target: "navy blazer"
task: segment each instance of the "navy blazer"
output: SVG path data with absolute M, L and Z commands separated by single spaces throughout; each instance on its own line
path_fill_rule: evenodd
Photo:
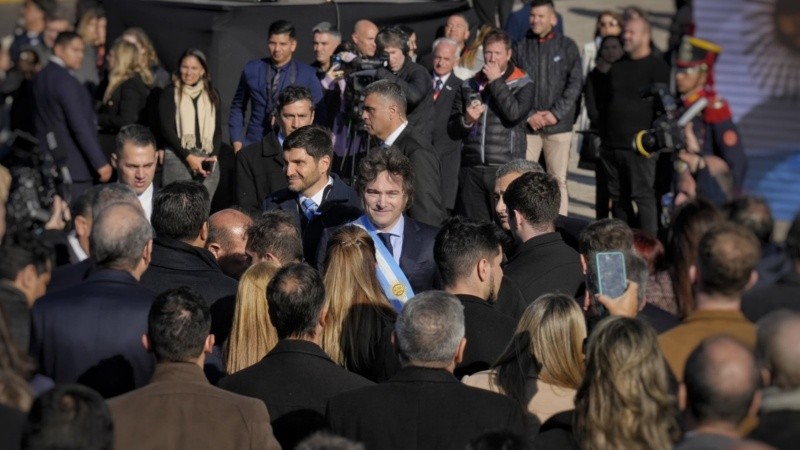
M 448 129 L 448 123 L 454 101 L 460 90 L 463 81 L 451 72 L 434 103 L 434 121 L 433 146 L 438 154 L 441 162 L 441 193 L 444 206 L 448 209 L 454 210 L 458 186 L 458 178 L 461 162 L 461 155 L 462 139 L 458 137 L 450 137 Z
M 415 294 L 440 287 L 441 282 L 433 255 L 433 248 L 439 228 L 425 224 L 406 216 L 403 234 L 403 245 L 399 264 L 400 268 L 406 276 Z M 331 236 L 339 226 L 325 229 L 320 240 L 316 267 L 322 272 L 328 242 Z
M 31 353 L 37 361 L 41 372 L 58 383 L 77 382 L 95 389 L 106 398 L 116 396 L 147 384 L 154 370 L 155 359 L 144 348 L 141 341 L 142 335 L 147 332 L 147 319 L 150 307 L 156 296 L 154 292 L 140 285 L 130 273 L 111 269 L 99 269 L 78 285 L 45 295 L 36 302 L 31 314 Z
M 257 143 L 242 148 L 236 155 L 236 194 L 237 204 L 244 208 L 258 210 L 266 196 L 271 193 L 289 187 L 284 171 L 285 163 L 282 147 L 278 140 L 276 131 L 272 131 Z
M 413 202 L 408 212 L 408 216 L 430 225 L 439 226 L 446 218 L 441 189 L 441 162 L 430 141 L 422 140 L 417 133 L 415 128 L 409 123 L 391 146 L 398 149 L 410 159 L 415 175 L 414 190 L 415 190 Z
M 336 174 L 330 173 L 333 184 L 325 188 L 322 204 L 318 206 L 316 215 L 309 221 L 302 212 L 298 199 L 298 194 L 286 188 L 272 193 L 265 198 L 263 207 L 264 211 L 281 210 L 289 214 L 294 220 L 296 226 L 301 230 L 302 236 L 305 261 L 313 267 L 317 265 L 317 256 L 320 240 L 326 228 L 335 227 L 355 220 L 363 214 L 360 199 L 354 190 L 346 184 Z
M 248 61 L 245 65 L 238 85 L 231 104 L 229 120 L 230 142 L 242 141 L 245 146 L 259 141 L 269 132 L 273 109 L 277 106 L 270 103 L 270 83 L 273 77 L 275 69 L 269 58 Z M 292 59 L 289 64 L 287 75 L 279 79 L 278 93 L 290 85 L 302 86 L 309 89 L 313 97 L 317 114 L 324 114 L 324 110 L 322 89 L 314 68 L 302 62 Z M 246 135 L 243 135 L 245 113 L 249 102 L 251 109 Z
M 90 96 L 84 86 L 63 67 L 52 61 L 33 77 L 33 88 L 35 107 L 35 123 L 36 135 L 43 149 L 47 148 L 47 133 L 52 132 L 58 147 L 56 159 L 66 158 L 66 163 L 73 181 L 78 182 L 90 182 L 97 178 L 97 169 L 109 163 L 99 144 L 97 130 L 97 121 Z

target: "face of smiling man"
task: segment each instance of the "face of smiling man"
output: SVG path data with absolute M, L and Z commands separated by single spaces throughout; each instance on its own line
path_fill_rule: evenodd
M 362 199 L 365 207 L 365 211 L 369 219 L 376 228 L 380 231 L 386 231 L 391 229 L 396 224 L 405 210 L 408 203 L 408 196 L 403 187 L 403 178 L 398 175 L 394 175 L 384 170 L 378 174 L 375 180 L 367 185 L 364 191 Z

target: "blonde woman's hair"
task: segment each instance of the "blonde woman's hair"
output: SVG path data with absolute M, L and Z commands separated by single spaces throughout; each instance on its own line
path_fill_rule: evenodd
M 374 242 L 366 231 L 354 225 L 348 225 L 339 229 L 332 235 L 328 244 L 324 265 L 324 282 L 327 301 L 329 307 L 323 332 L 322 347 L 335 362 L 357 373 L 367 371 L 374 361 L 373 345 L 380 340 L 385 322 L 394 320 L 396 313 L 384 294 L 377 278 L 375 250 Z
M 480 27 L 480 28 L 475 38 L 469 47 L 464 50 L 461 56 L 459 63 L 460 66 L 470 68 L 474 65 L 476 57 L 481 50 L 484 40 L 488 34 L 495 30 L 495 27 L 485 24 Z
M 231 374 L 255 364 L 274 348 L 278 341 L 277 331 L 270 321 L 266 292 L 267 285 L 277 272 L 280 266 L 273 262 L 262 262 L 253 265 L 245 271 L 239 282 L 236 299 L 236 306 L 233 321 L 233 325 L 225 351 L 225 365 L 227 372 Z
M 593 331 L 587 345 L 586 360 L 586 375 L 576 395 L 575 433 L 581 448 L 586 450 L 625 449 L 643 449 L 664 450 L 671 449 L 679 436 L 674 399 L 669 392 L 666 364 L 659 348 L 656 333 L 650 326 L 636 319 L 620 317 L 610 317 L 600 322 Z
M 502 392 L 519 402 L 523 407 L 527 407 L 531 390 L 526 388 L 526 380 L 529 375 L 536 374 L 538 379 L 546 383 L 570 389 L 577 389 L 582 381 L 584 372 L 583 343 L 587 335 L 585 319 L 580 307 L 574 299 L 562 294 L 544 294 L 528 306 L 519 321 L 514 337 L 494 365 L 497 374 L 496 383 Z
M 109 83 L 103 98 L 104 103 L 108 101 L 115 90 L 125 81 L 138 74 L 144 83 L 149 86 L 153 84 L 154 78 L 149 68 L 141 63 L 138 51 L 135 45 L 121 39 L 117 39 L 112 48 L 113 68 L 109 74 Z
M 132 27 L 127 29 L 123 32 L 122 37 L 127 36 L 133 37 L 138 44 L 144 50 L 143 54 L 144 64 L 149 67 L 157 65 L 161 65 L 153 43 L 147 34 L 142 28 L 136 27 Z

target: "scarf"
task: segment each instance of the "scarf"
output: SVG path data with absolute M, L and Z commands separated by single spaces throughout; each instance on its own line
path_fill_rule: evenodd
M 204 88 L 204 84 L 201 80 L 195 86 L 183 85 L 182 94 L 178 84 L 176 84 L 175 94 L 176 114 L 175 119 L 182 148 L 191 150 L 199 150 L 206 155 L 210 155 L 213 151 L 213 137 L 215 129 L 215 109 L 208 94 Z M 196 149 L 197 139 L 195 134 L 195 113 L 199 121 L 201 149 Z M 196 112 L 194 106 L 193 99 L 199 96 Z

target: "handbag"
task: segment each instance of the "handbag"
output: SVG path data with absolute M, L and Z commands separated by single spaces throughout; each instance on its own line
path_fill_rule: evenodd
M 579 157 L 578 168 L 585 170 L 590 170 L 594 171 L 600 159 L 601 145 L 601 140 L 600 136 L 596 130 L 585 130 L 579 132 L 582 136 L 579 153 Z

